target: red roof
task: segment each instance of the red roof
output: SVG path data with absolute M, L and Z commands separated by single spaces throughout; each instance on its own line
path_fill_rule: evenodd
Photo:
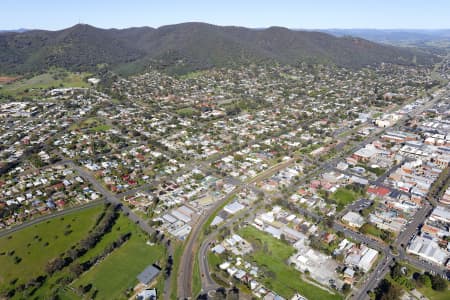
M 369 187 L 367 191 L 369 193 L 374 194 L 378 196 L 383 197 L 389 193 L 390 193 L 390 189 L 384 187 L 376 186 L 374 187 Z
M 310 184 L 310 186 L 311 188 L 316 189 L 320 187 L 321 183 L 319 180 L 312 180 Z
M 56 203 L 59 207 L 63 207 L 65 205 L 65 201 L 63 200 L 57 200 Z

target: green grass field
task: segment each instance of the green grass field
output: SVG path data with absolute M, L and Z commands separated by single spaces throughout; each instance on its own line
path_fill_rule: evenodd
M 62 70 L 63 69 L 53 69 L 45 73 L 29 78 L 20 79 L 9 84 L 3 85 L 0 90 L 0 94 L 9 95 L 19 97 L 37 95 L 39 91 L 51 88 L 74 87 L 87 87 L 90 85 L 83 79 L 90 75 L 87 73 L 74 73 Z
M 94 287 L 84 296 L 92 296 L 93 291 L 97 290 L 96 299 L 126 299 L 125 291 L 129 288 L 133 288 L 137 281 L 136 276 L 148 265 L 154 263 L 164 266 L 166 259 L 166 254 L 164 246 L 159 244 L 151 246 L 146 244 L 147 240 L 146 234 L 141 231 L 139 227 L 129 220 L 126 216 L 120 215 L 110 232 L 106 233 L 96 245 L 72 264 L 83 263 L 103 253 L 104 249 L 119 238 L 123 234 L 131 232 L 131 238 L 121 246 L 115 250 L 102 261 L 83 274 L 69 285 L 62 284 L 60 280 L 73 276 L 68 266 L 48 277 L 42 286 L 34 292 L 32 297 L 36 299 L 49 299 L 56 294 L 62 299 L 79 299 L 80 295 L 76 291 L 79 286 L 91 283 Z M 103 209 L 102 205 L 95 207 L 44 222 L 12 234 L 12 238 L 6 237 L 0 239 L 0 253 L 4 253 L 0 258 L 0 263 L 2 268 L 0 285 L 1 291 L 8 291 L 10 287 L 10 282 L 17 278 L 16 287 L 22 283 L 26 283 L 37 276 L 46 274 L 45 266 L 48 261 L 66 251 L 86 236 Z M 157 280 L 156 286 L 160 292 L 164 285 L 163 274 Z M 12 299 L 22 299 L 25 295 L 18 291 Z M 13 263 L 15 255 L 23 259 L 17 264 Z M 63 233 L 69 229 L 74 231 L 67 235 Z M 48 245 L 44 246 L 48 241 Z
M 221 260 L 219 256 L 216 254 L 212 252 L 209 252 L 208 255 L 208 263 L 210 267 L 211 270 L 213 270 L 217 268 L 217 265 L 221 264 Z
M 2 289 L 8 286 L 12 280 L 18 278 L 18 283 L 26 283 L 31 279 L 45 274 L 44 268 L 48 261 L 69 249 L 85 236 L 94 224 L 99 213 L 103 210 L 103 206 L 101 205 L 95 207 L 40 223 L 22 230 L 0 239 L 0 264 L 1 268 L 0 277 L 0 288 Z M 18 256 L 22 260 L 17 264 L 14 263 L 14 257 Z M 70 234 L 65 235 L 70 230 Z
M 439 292 L 441 291 L 436 291 L 431 288 L 425 287 L 423 287 L 418 289 L 419 291 L 420 292 L 429 299 L 432 300 L 449 300 L 450 298 L 450 290 Z
M 173 262 L 173 266 L 171 280 L 171 292 L 170 299 L 177 299 L 177 276 L 181 259 L 184 250 L 184 246 L 182 242 L 178 241 L 172 241 L 172 246 L 174 247 Z
M 378 238 L 383 241 L 388 242 L 392 241 L 394 234 L 391 233 L 387 231 L 381 229 L 372 224 L 368 223 L 366 223 L 358 230 L 364 234 L 368 234 Z
M 93 132 L 105 132 L 109 130 L 110 128 L 111 130 L 111 126 L 105 124 L 101 124 L 101 125 L 96 126 L 92 128 L 89 129 Z
M 343 208 L 357 199 L 357 194 L 354 192 L 348 189 L 344 188 L 339 188 L 337 191 L 332 194 L 330 198 L 336 201 L 339 210 Z
M 69 130 L 85 129 L 89 129 L 91 130 L 94 128 L 99 127 L 103 125 L 103 121 L 99 118 L 94 117 L 90 117 L 90 118 L 85 119 L 80 122 L 72 124 L 69 128 Z
M 197 257 L 195 257 L 194 264 L 193 272 L 192 287 L 192 294 L 193 296 L 197 296 L 200 293 L 201 289 L 201 281 L 199 263 Z
M 163 265 L 166 259 L 164 245 L 158 245 L 150 246 L 146 244 L 147 238 L 145 234 L 133 223 L 123 216 L 121 216 L 109 236 L 104 236 L 111 241 L 101 241 L 104 243 L 103 247 L 99 244 L 100 248 L 102 248 L 115 239 L 119 233 L 132 232 L 130 240 L 117 249 L 104 260 L 73 282 L 71 286 L 75 288 L 81 285 L 86 285 L 90 283 L 93 285 L 92 290 L 98 290 L 96 299 L 126 299 L 125 291 L 129 288 L 133 288 L 138 282 L 136 276 L 149 265 L 155 263 L 159 265 Z M 162 273 L 158 280 L 162 280 Z
M 301 278 L 301 273 L 286 264 L 287 259 L 295 252 L 294 248 L 252 227 L 248 226 L 239 231 L 239 234 L 254 245 L 255 250 L 250 257 L 256 264 L 274 274 L 273 278 L 266 277 L 261 280 L 267 287 L 271 288 L 280 295 L 286 298 L 290 298 L 297 292 L 312 300 L 334 299 L 332 300 L 343 299 L 339 294 L 333 295 L 319 288 L 304 282 Z
M 176 111 L 176 113 L 180 115 L 180 116 L 187 117 L 192 117 L 199 114 L 199 111 L 193 108 L 187 107 L 189 108 L 183 108 Z
M 364 224 L 361 231 L 363 231 L 368 234 L 372 235 L 376 237 L 380 237 L 382 233 L 382 231 L 375 226 L 371 224 L 367 223 L 365 224 Z

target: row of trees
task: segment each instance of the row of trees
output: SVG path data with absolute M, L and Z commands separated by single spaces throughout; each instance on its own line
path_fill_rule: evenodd
M 50 275 L 58 271 L 71 264 L 75 260 L 80 257 L 97 244 L 106 233 L 110 231 L 112 227 L 115 223 L 119 215 L 116 207 L 108 206 L 97 221 L 94 227 L 90 232 L 86 238 L 80 241 L 77 245 L 73 247 L 65 253 L 58 257 L 54 258 L 48 262 L 45 268 L 46 273 Z
M 89 260 L 82 263 L 75 263 L 70 266 L 70 271 L 77 277 L 88 270 L 94 265 L 98 262 L 105 258 L 108 255 L 127 241 L 131 236 L 131 232 L 129 232 L 119 236 L 119 238 L 118 238 L 110 244 L 98 255 Z
M 450 183 L 450 167 L 448 167 L 443 170 L 439 176 L 435 181 L 430 188 L 428 193 L 427 198 L 431 200 L 436 200 L 440 199 Z
M 395 283 L 392 282 L 388 284 L 382 282 L 379 286 L 376 291 L 377 299 L 397 299 L 396 296 L 399 296 L 398 289 L 401 293 L 401 286 L 408 290 L 412 290 L 416 288 L 426 287 L 431 288 L 436 291 L 440 291 L 442 292 L 447 290 L 447 281 L 439 275 L 432 275 L 428 273 L 414 273 L 406 266 L 397 263 L 391 268 L 390 273 L 391 277 Z

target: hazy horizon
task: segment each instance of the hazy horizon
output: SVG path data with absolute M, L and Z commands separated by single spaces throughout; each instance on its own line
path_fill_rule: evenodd
M 27 31 L 36 30 L 57 31 L 62 30 L 73 27 L 77 25 L 86 25 L 105 30 L 114 29 L 119 30 L 123 29 L 136 28 L 151 28 L 156 29 L 168 26 L 190 23 L 200 23 L 223 27 L 241 27 L 245 28 L 258 30 L 259 29 L 267 29 L 273 27 L 278 27 L 285 28 L 291 30 L 317 31 L 332 30 L 340 30 L 371 31 L 369 30 L 378 31 L 405 31 L 424 32 L 428 32 L 443 31 L 450 30 L 450 27 L 434 28 L 373 28 L 347 27 L 349 28 L 341 27 L 317 28 L 297 28 L 287 27 L 275 24 L 264 27 L 253 27 L 237 25 L 229 24 L 231 25 L 226 25 L 216 24 L 208 22 L 196 21 L 188 21 L 184 22 L 165 24 L 157 27 L 146 25 L 137 26 L 119 27 L 102 27 L 87 23 L 75 23 L 71 25 L 65 27 L 53 29 L 42 28 L 34 27 L 36 28 L 20 27 L 7 29 L 5 28 L 0 28 L 0 31 Z
M 187 2 L 179 0 L 157 1 L 130 0 L 125 2 L 100 0 L 94 2 L 86 0 L 75 1 L 71 0 L 54 2 L 49 0 L 35 1 L 20 1 L 4 0 L 0 13 L 0 30 L 15 30 L 21 28 L 31 29 L 58 30 L 72 26 L 78 23 L 84 23 L 100 28 L 125 28 L 146 26 L 156 28 L 167 25 L 191 22 L 200 22 L 214 24 L 221 26 L 240 26 L 250 28 L 265 28 L 273 26 L 307 30 L 344 29 L 411 30 L 434 30 L 450 28 L 450 18 L 446 15 L 450 8 L 450 2 L 441 0 L 433 0 L 425 2 L 419 0 L 377 1 L 358 1 L 344 0 L 340 1 L 318 0 L 314 2 L 281 0 L 276 2 L 260 0 L 239 1 L 235 0 L 220 2 L 201 0 Z

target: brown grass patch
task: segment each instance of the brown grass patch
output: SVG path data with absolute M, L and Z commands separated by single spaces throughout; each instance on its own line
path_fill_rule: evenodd
M 18 77 L 12 77 L 4 76 L 0 76 L 0 84 L 4 84 L 12 82 L 20 78 Z

